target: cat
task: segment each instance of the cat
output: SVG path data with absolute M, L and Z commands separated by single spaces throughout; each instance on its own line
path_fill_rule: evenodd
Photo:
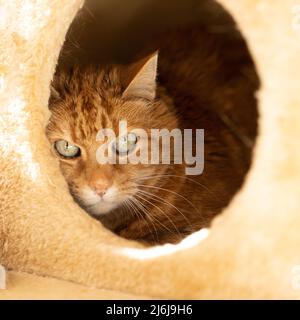
M 211 54 L 216 47 L 213 42 L 197 57 L 201 61 L 199 69 L 202 73 L 194 75 L 196 69 L 191 69 L 191 61 L 186 60 L 175 68 L 174 76 L 171 71 L 174 66 L 166 57 L 166 49 L 162 46 L 160 52 L 143 57 L 128 65 L 119 65 L 74 67 L 69 71 L 58 70 L 52 84 L 52 92 L 49 102 L 51 114 L 46 133 L 52 146 L 53 154 L 59 159 L 61 170 L 69 186 L 70 191 L 76 202 L 94 217 L 98 219 L 108 228 L 123 237 L 149 244 L 176 243 L 193 232 L 209 226 L 212 219 L 227 205 L 234 194 L 240 187 L 250 164 L 250 150 L 237 137 L 236 127 L 228 128 L 218 110 L 229 98 L 236 104 L 248 97 L 244 103 L 246 111 L 248 105 L 255 106 L 256 102 L 253 93 L 258 86 L 251 60 L 246 60 L 245 64 L 248 69 L 248 77 L 240 78 L 226 86 L 220 83 L 220 77 L 213 77 L 224 68 L 218 52 Z M 119 124 L 123 119 L 127 121 L 129 129 L 141 128 L 149 132 L 150 128 L 163 129 L 195 129 L 200 128 L 205 130 L 204 171 L 202 175 L 190 176 L 185 175 L 185 164 L 133 164 L 108 164 L 102 165 L 97 162 L 96 154 L 100 144 L 96 137 L 100 129 L 111 128 L 118 136 Z M 163 85 L 157 79 L 157 72 L 164 71 L 160 77 L 167 85 Z M 174 89 L 171 96 L 172 86 L 185 87 L 186 92 Z M 235 93 L 229 87 L 235 85 L 239 87 Z M 182 79 L 188 80 L 179 85 L 180 75 Z M 239 88 L 241 92 L 240 99 L 236 98 Z M 196 80 L 201 78 L 201 86 Z M 133 141 L 136 145 L 143 142 Z M 195 77 L 193 81 L 187 77 Z M 196 94 L 188 95 L 189 91 Z

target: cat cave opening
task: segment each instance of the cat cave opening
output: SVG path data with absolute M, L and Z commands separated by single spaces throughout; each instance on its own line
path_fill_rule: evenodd
M 47 135 L 60 162 L 61 170 L 68 183 L 70 191 L 75 201 L 92 216 L 99 220 L 109 229 L 123 237 L 150 244 L 177 243 L 188 235 L 210 225 L 212 219 L 226 207 L 241 187 L 251 165 L 252 151 L 255 143 L 258 116 L 256 93 L 259 88 L 259 78 L 246 42 L 229 13 L 213 0 L 196 1 L 122 0 L 99 1 L 87 0 L 72 23 L 61 51 L 56 72 L 52 84 L 52 93 L 49 102 L 51 116 L 47 129 Z M 152 132 L 181 132 L 179 141 L 172 135 L 164 142 L 162 136 L 153 138 Z M 202 169 L 197 174 L 189 174 L 187 168 L 196 167 L 190 160 L 202 160 Z M 154 157 L 153 140 L 158 141 L 158 156 Z M 162 155 L 166 145 L 169 152 L 168 162 Z M 182 163 L 175 157 L 178 150 L 182 151 Z M 126 131 L 122 131 L 121 122 L 126 122 Z M 114 134 L 113 138 L 106 134 L 107 130 Z M 189 139 L 185 139 L 185 132 L 190 132 Z M 135 164 L 127 159 L 138 159 Z M 190 151 L 188 159 L 186 150 Z

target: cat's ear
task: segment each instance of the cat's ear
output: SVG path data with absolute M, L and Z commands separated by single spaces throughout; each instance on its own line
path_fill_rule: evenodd
M 126 68 L 126 70 L 122 70 L 121 77 L 121 81 L 123 89 L 123 97 L 126 98 L 133 98 L 131 97 L 143 98 L 151 101 L 155 99 L 156 93 L 157 63 L 158 65 L 158 51 L 156 53 L 141 60 L 133 64 Z
M 51 83 L 50 90 L 50 103 L 53 103 L 59 100 L 61 99 L 59 98 L 61 98 L 59 93 Z
M 58 99 L 60 99 L 60 95 L 58 91 L 57 91 L 53 85 L 50 86 L 51 95 L 53 98 L 57 100 Z

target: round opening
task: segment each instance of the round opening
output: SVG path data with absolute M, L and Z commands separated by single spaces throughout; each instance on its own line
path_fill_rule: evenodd
M 233 18 L 215 1 L 174 0 L 170 1 L 146 0 L 112 0 L 104 2 L 87 0 L 71 26 L 61 52 L 49 102 L 52 115 L 46 132 L 53 145 L 53 151 L 60 160 L 62 170 L 76 202 L 108 228 L 123 237 L 150 244 L 165 243 L 175 243 L 192 233 L 210 225 L 212 219 L 226 207 L 242 185 L 251 164 L 252 151 L 257 133 L 257 102 L 255 94 L 259 87 L 259 79 L 245 40 L 237 28 Z M 170 160 L 165 164 L 159 152 L 158 163 L 137 164 L 99 163 L 99 143 L 99 132 L 103 129 L 115 129 L 117 138 L 120 130 L 117 120 L 126 120 L 130 130 L 129 134 L 121 137 L 113 146 L 119 155 L 129 154 L 142 139 L 131 130 L 135 126 L 149 134 L 149 129 L 179 129 L 181 135 L 183 164 L 174 160 L 176 140 L 173 136 L 169 139 Z M 148 155 L 154 152 L 147 144 Z M 162 141 L 158 150 L 165 148 Z M 135 155 L 141 156 L 141 148 Z

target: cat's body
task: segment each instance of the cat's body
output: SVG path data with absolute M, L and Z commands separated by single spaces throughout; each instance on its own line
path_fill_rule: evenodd
M 206 43 L 205 49 L 188 53 L 188 46 L 183 45 L 184 51 L 173 50 L 174 54 L 170 55 L 173 40 L 161 48 L 158 71 L 160 82 L 156 88 L 156 57 L 147 58 L 129 66 L 92 67 L 81 69 L 76 67 L 70 72 L 58 72 L 53 84 L 56 92 L 50 100 L 51 117 L 47 130 L 47 134 L 52 144 L 62 139 L 81 148 L 81 154 L 75 159 L 61 159 L 61 168 L 74 197 L 82 207 L 99 219 L 110 229 L 127 238 L 153 243 L 177 242 L 186 235 L 209 225 L 211 219 L 225 207 L 242 183 L 243 177 L 249 166 L 251 151 L 239 139 L 239 133 L 229 125 L 225 125 L 222 110 L 229 111 L 236 110 L 238 114 L 243 106 L 247 114 L 255 113 L 255 100 L 253 93 L 258 85 L 251 61 L 246 54 L 245 47 L 241 48 L 240 65 L 235 65 L 246 73 L 237 72 L 233 75 L 233 70 L 227 69 L 223 62 L 229 57 L 222 55 L 222 46 L 210 35 L 204 32 L 192 36 L 188 45 Z M 205 166 L 203 174 L 198 176 L 187 176 L 184 169 L 186 164 L 178 165 L 132 165 L 100 165 L 95 158 L 99 144 L 96 140 L 97 133 L 103 128 L 112 128 L 118 135 L 118 122 L 127 119 L 129 129 L 140 128 L 148 130 L 152 128 L 163 129 L 205 129 Z M 244 130 L 245 136 L 253 138 L 256 129 L 250 126 Z M 244 45 L 242 40 L 238 38 L 237 43 Z

